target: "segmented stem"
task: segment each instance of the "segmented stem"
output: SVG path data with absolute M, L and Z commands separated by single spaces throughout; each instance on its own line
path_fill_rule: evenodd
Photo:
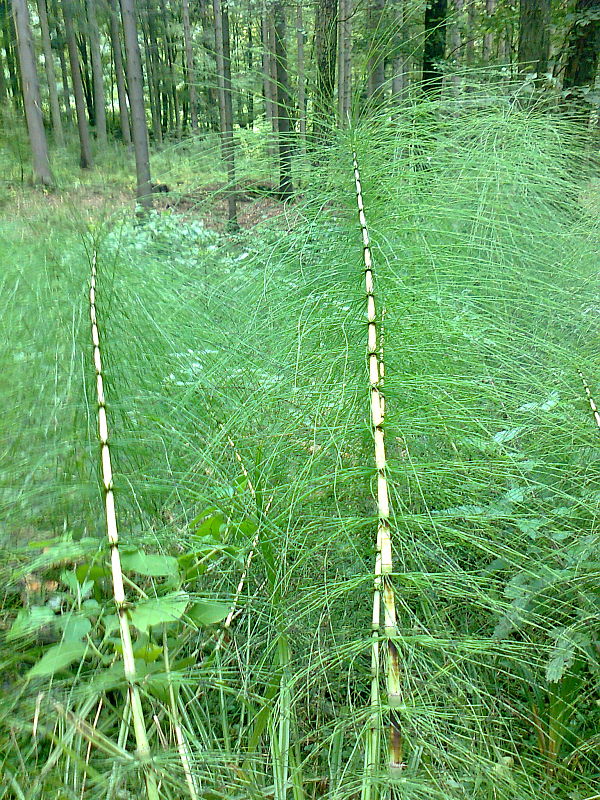
M 586 395 L 596 423 L 597 427 L 600 428 L 600 413 L 592 396 L 590 388 L 582 372 L 579 370 L 579 375 L 583 384 Z
M 393 637 L 397 636 L 397 623 L 393 587 L 391 582 L 392 562 L 389 492 L 387 477 L 384 429 L 385 402 L 382 390 L 384 376 L 383 333 L 378 336 L 372 252 L 366 217 L 359 169 L 356 154 L 353 152 L 353 165 L 360 227 L 362 235 L 367 307 L 367 351 L 369 374 L 371 422 L 374 438 L 374 451 L 377 474 L 377 495 L 378 517 L 372 626 L 372 643 L 371 724 L 366 763 L 368 773 L 376 769 L 379 759 L 379 721 L 380 690 L 379 686 L 381 623 L 383 614 L 384 656 L 388 704 L 392 710 L 390 714 L 389 765 L 392 770 L 402 769 L 402 740 L 397 716 L 392 709 L 400 704 L 400 677 L 398 653 Z M 363 789 L 363 800 L 368 800 L 371 791 L 369 787 Z
M 114 599 L 118 615 L 123 656 L 124 673 L 128 684 L 128 691 L 138 755 L 143 763 L 148 800 L 159 800 L 156 777 L 149 764 L 150 751 L 142 705 L 138 685 L 131 635 L 126 607 L 126 601 L 120 556 L 108 428 L 104 382 L 96 304 L 97 254 L 95 250 L 92 255 L 91 274 L 89 297 L 93 359 L 96 375 L 98 418 L 98 432 L 101 450 L 101 462 L 107 535 L 111 553 L 111 568 Z

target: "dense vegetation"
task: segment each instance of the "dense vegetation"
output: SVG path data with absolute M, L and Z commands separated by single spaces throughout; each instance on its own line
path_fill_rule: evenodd
M 77 52 L 64 76 L 88 86 L 82 99 L 53 110 L 51 84 L 29 107 L 22 49 L 20 89 L 10 35 L 0 51 L 5 98 L 0 156 L 6 180 L 0 219 L 0 495 L 1 606 L 0 800 L 45 798 L 336 799 L 535 800 L 547 792 L 565 800 L 594 800 L 600 780 L 599 507 L 598 267 L 600 251 L 596 112 L 589 74 L 599 66 L 595 2 L 559 3 L 370 3 L 367 10 L 346 0 L 300 9 L 316 50 L 290 82 L 281 65 L 306 44 L 285 30 L 290 7 L 253 6 L 121 5 L 141 25 L 134 39 L 146 60 L 139 86 L 129 71 L 125 100 L 87 54 L 78 4 L 67 0 L 57 27 L 57 8 L 40 4 L 31 19 L 74 38 Z M 120 16 L 88 0 L 85 17 L 104 64 L 117 70 Z M 43 111 L 52 122 L 52 138 L 40 163 L 34 116 L 45 140 Z M 239 67 L 228 84 L 225 22 Z M 52 60 L 66 68 L 66 44 L 54 39 Z M 264 56 L 267 80 L 251 65 Z M 209 54 L 197 79 L 201 45 Z M 136 171 L 126 139 L 133 133 Z M 131 35 L 124 56 L 131 71 Z

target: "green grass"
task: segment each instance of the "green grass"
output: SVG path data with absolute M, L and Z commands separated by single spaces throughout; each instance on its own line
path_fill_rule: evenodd
M 178 725 L 186 741 L 198 793 L 204 798 L 351 798 L 364 791 L 401 798 L 538 798 L 542 792 L 584 800 L 598 782 L 597 737 L 598 435 L 577 370 L 598 394 L 596 354 L 598 233 L 588 157 L 569 129 L 481 98 L 476 108 L 407 107 L 399 123 L 369 119 L 296 167 L 304 189 L 286 219 L 228 241 L 184 215 L 157 213 L 145 221 L 101 214 L 77 236 L 72 213 L 41 211 L 35 226 L 4 222 L 1 318 L 12 335 L 2 354 L 2 403 L 10 411 L 2 442 L 6 561 L 14 571 L 4 611 L 7 626 L 25 601 L 30 610 L 2 652 L 10 688 L 0 706 L 5 797 L 138 797 L 141 791 L 106 573 L 86 298 L 90 252 L 98 252 L 100 320 L 122 542 L 132 564 L 143 551 L 166 555 L 157 570 L 129 568 L 133 620 L 145 593 L 173 610 L 173 593 L 185 592 L 186 610 L 136 633 L 141 685 L 161 797 L 191 796 L 174 733 Z M 399 712 L 406 766 L 400 776 L 388 776 L 383 734 L 381 760 L 365 777 L 363 756 L 369 720 L 371 613 L 376 523 L 372 437 L 369 421 L 362 255 L 352 176 L 351 147 L 357 150 L 375 259 L 377 308 L 385 308 L 386 432 L 392 500 L 396 599 L 403 702 Z M 49 634 L 88 644 L 84 655 L 53 675 L 23 681 L 23 674 L 49 650 Z M 206 617 L 206 599 L 237 611 L 227 637 Z M 19 596 L 26 572 L 58 581 L 44 596 Z M 159 155 L 166 175 L 193 175 L 192 163 L 181 165 L 175 149 Z M 48 609 L 57 597 L 62 613 L 38 630 L 30 607 Z M 61 539 L 48 548 L 26 546 L 24 527 L 33 539 Z M 383 697 L 381 730 L 389 716 Z

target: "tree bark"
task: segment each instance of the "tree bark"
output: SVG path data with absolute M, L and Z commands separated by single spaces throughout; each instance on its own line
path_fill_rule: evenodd
M 104 79 L 101 60 L 100 41 L 96 12 L 96 0 L 86 0 L 87 20 L 88 24 L 92 72 L 96 134 L 98 141 L 102 146 L 107 146 L 106 104 L 104 88 Z
M 493 37 L 492 33 L 488 31 L 484 34 L 483 43 L 483 48 L 482 52 L 484 63 L 489 63 L 492 55 Z M 496 0 L 486 0 L 486 22 L 488 22 L 495 12 Z
M 273 6 L 276 69 L 278 92 L 277 110 L 278 128 L 279 163 L 279 194 L 282 199 L 288 199 L 292 193 L 291 152 L 291 141 L 290 137 L 291 127 L 289 80 L 287 62 L 285 7 L 282 0 L 277 0 Z
M 229 22 L 227 6 L 222 4 L 221 0 L 213 0 L 217 70 L 219 90 L 220 121 L 223 155 L 226 167 L 229 190 L 228 195 L 228 222 L 231 229 L 237 228 L 237 200 L 235 182 L 235 155 L 234 148 L 230 49 L 229 32 Z
M 15 14 L 19 58 L 25 111 L 28 131 L 32 154 L 34 182 L 49 186 L 53 184 L 53 179 L 50 168 L 48 149 L 41 108 L 40 92 L 31 32 L 27 0 L 13 0 L 13 6 Z
M 265 4 L 262 15 L 261 20 L 262 55 L 263 77 L 263 93 L 265 101 L 265 118 L 269 129 L 268 138 L 267 151 L 270 157 L 275 158 L 272 134 L 276 133 L 277 128 L 276 113 L 276 85 L 273 80 L 272 59 L 272 49 L 270 39 L 270 28 L 268 15 Z
M 409 86 L 410 62 L 410 56 L 405 51 L 407 35 L 406 30 L 406 0 L 396 0 L 395 4 L 396 8 L 395 19 L 396 31 L 393 64 L 392 91 L 392 96 L 396 104 L 402 101 L 407 94 Z
M 306 146 L 306 87 L 305 64 L 305 55 L 304 51 L 305 41 L 305 34 L 303 20 L 302 0 L 298 0 L 297 6 L 296 27 L 297 53 L 298 96 L 299 131 L 301 146 L 304 152 Z
M 137 186 L 136 196 L 139 204 L 145 208 L 152 208 L 152 192 L 149 156 L 148 137 L 144 100 L 142 64 L 138 38 L 136 17 L 135 0 L 121 0 L 121 9 L 125 46 L 133 141 L 136 166 Z
M 538 77 L 547 72 L 550 46 L 549 28 L 550 24 L 550 0 L 520 0 L 520 10 L 518 52 L 519 70 L 524 73 L 536 73 Z
M 423 57 L 422 84 L 424 92 L 431 96 L 440 94 L 443 86 L 443 72 L 438 64 L 444 59 L 446 43 L 446 28 L 447 0 L 432 0 L 426 7 L 425 16 L 425 37 Z
M 20 110 L 22 103 L 22 95 L 19 72 L 15 63 L 14 50 L 14 44 L 16 40 L 16 34 L 14 28 L 14 23 L 6 0 L 1 0 L 0 4 L 0 8 L 2 16 L 2 32 L 7 65 L 9 74 L 12 99 L 15 108 Z
M 197 132 L 198 126 L 198 103 L 197 98 L 195 70 L 189 8 L 189 0 L 182 0 L 182 15 L 184 39 L 185 59 L 185 75 L 188 88 L 190 123 L 192 132 Z
M 348 123 L 350 114 L 351 84 L 352 79 L 351 70 L 352 30 L 351 26 L 352 0 L 339 0 L 339 8 L 338 29 L 339 33 L 338 50 L 338 110 L 340 126 L 344 128 Z
M 383 33 L 385 0 L 371 0 L 369 11 L 370 54 L 368 64 L 369 75 L 368 80 L 368 95 L 377 99 L 382 99 L 385 77 L 385 64 L 386 46 Z
M 120 126 L 124 144 L 128 146 L 131 144 L 131 135 L 124 73 L 123 60 L 121 48 L 119 22 L 117 0 L 110 0 L 109 17 L 109 27 L 118 97 Z
M 49 96 L 49 101 L 54 139 L 57 145 L 64 146 L 64 139 L 58 94 L 50 36 L 47 11 L 46 0 L 38 0 L 37 4 L 40 24 L 42 47 L 44 55 L 44 60 Z
M 80 145 L 80 166 L 84 169 L 90 169 L 93 165 L 90 137 L 85 108 L 85 101 L 82 78 L 79 62 L 79 56 L 73 23 L 73 0 L 62 0 L 62 5 L 65 33 L 70 63 L 77 122 Z
M 62 94 L 66 120 L 69 126 L 73 126 L 73 115 L 71 105 L 71 96 L 67 66 L 65 55 L 65 38 L 59 21 L 60 17 L 58 6 L 56 0 L 51 0 L 51 5 L 56 46 L 58 54 L 61 71 L 62 89 Z
M 315 46 L 316 76 L 314 96 L 314 112 L 313 133 L 316 140 L 323 140 L 328 122 L 335 111 L 333 100 L 336 76 L 337 30 L 338 4 L 336 0 L 318 0 L 315 23 Z

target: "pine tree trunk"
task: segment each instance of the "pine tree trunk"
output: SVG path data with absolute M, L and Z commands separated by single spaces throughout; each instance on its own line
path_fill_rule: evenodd
M 146 208 L 152 207 L 152 193 L 149 156 L 148 137 L 144 100 L 143 75 L 137 28 L 135 0 L 121 0 L 121 9 L 123 30 L 124 34 L 129 95 L 132 133 L 136 166 L 137 186 L 136 196 L 139 203 Z
M 79 56 L 73 24 L 73 0 L 62 0 L 62 5 L 65 33 L 70 63 L 77 122 L 80 145 L 80 165 L 84 170 L 93 167 L 89 129 L 86 116 L 84 90 L 79 61 Z
M 305 41 L 305 34 L 303 21 L 302 0 L 298 0 L 297 8 L 296 27 L 297 51 L 298 98 L 299 130 L 301 146 L 304 152 L 306 146 L 306 87 L 305 64 L 305 55 L 304 51 Z
M 334 100 L 334 94 L 336 75 L 337 27 L 337 19 L 338 13 L 337 0 L 318 0 L 315 24 L 315 47 L 316 75 L 314 97 L 314 115 L 313 132 L 316 140 L 323 140 L 328 122 L 335 111 Z
M 131 144 L 131 133 L 130 129 L 126 87 L 125 82 L 122 53 L 121 49 L 119 20 L 118 13 L 117 0 L 110 0 L 110 7 L 109 11 L 110 19 L 110 35 L 118 97 L 120 124 L 121 131 L 124 144 L 128 146 Z
M 87 19 L 89 34 L 93 87 L 96 133 L 97 141 L 103 146 L 107 145 L 106 105 L 104 87 L 104 79 L 101 60 L 100 41 L 96 12 L 96 0 L 86 0 Z
M 234 151 L 231 70 L 230 44 L 229 37 L 229 22 L 227 8 L 220 0 L 213 0 L 217 70 L 217 74 L 219 89 L 220 123 L 223 148 L 223 155 L 226 166 L 229 191 L 228 196 L 228 217 L 229 227 L 233 229 L 237 228 L 237 200 L 235 188 L 235 155 Z
M 191 30 L 189 8 L 189 0 L 182 0 L 182 13 L 184 40 L 185 58 L 185 76 L 188 89 L 190 121 L 192 131 L 197 133 L 198 125 L 198 106 L 196 86 L 196 81 Z
M 536 73 L 538 77 L 547 72 L 549 55 L 550 41 L 549 31 L 550 23 L 550 0 L 520 0 L 520 12 L 518 50 L 519 71 L 526 73 Z
M 430 95 L 440 94 L 443 84 L 443 73 L 438 63 L 444 59 L 446 43 L 446 28 L 447 0 L 431 0 L 425 10 L 425 39 L 423 57 L 422 84 L 424 92 Z
M 49 28 L 47 11 L 46 0 L 38 0 L 37 4 L 40 24 L 42 46 L 44 55 L 45 69 L 48 87 L 49 96 L 49 100 L 54 138 L 57 145 L 64 146 L 64 138 L 56 80 Z
M 273 6 L 274 28 L 274 39 L 278 93 L 277 113 L 278 125 L 279 163 L 280 170 L 279 179 L 279 194 L 282 199 L 288 199 L 292 192 L 291 153 L 291 138 L 290 103 L 289 80 L 287 64 L 286 31 L 286 25 L 285 8 L 282 0 L 277 0 Z
M 65 110 L 65 115 L 68 126 L 73 126 L 73 114 L 71 106 L 71 94 L 69 86 L 69 79 L 67 65 L 67 60 L 65 57 L 65 40 L 64 33 L 61 27 L 59 9 L 56 0 L 51 0 L 51 7 L 55 37 L 56 47 L 58 54 L 61 71 L 63 105 Z
M 24 104 L 29 138 L 32 154 L 34 182 L 49 186 L 53 183 L 50 167 L 47 141 L 42 117 L 40 91 L 30 24 L 27 0 L 13 0 L 13 6 L 15 14 L 18 48 Z
M 370 47 L 368 92 L 369 96 L 381 100 L 385 81 L 385 51 L 386 49 L 383 34 L 383 16 L 385 4 L 385 0 L 371 0 L 369 11 Z

